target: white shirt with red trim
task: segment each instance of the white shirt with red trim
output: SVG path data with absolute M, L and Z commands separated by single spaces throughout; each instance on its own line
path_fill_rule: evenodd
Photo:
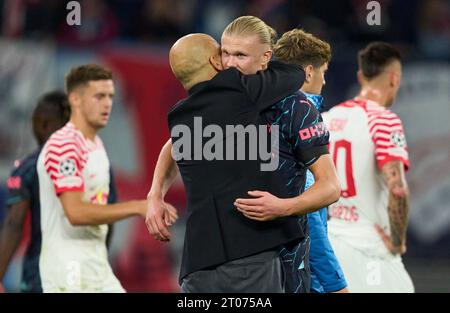
M 373 101 L 349 100 L 324 113 L 323 118 L 330 132 L 330 153 L 336 166 L 342 189 L 340 200 L 329 207 L 329 233 L 343 238 L 351 245 L 363 249 L 372 250 L 375 244 L 385 251 L 384 246 L 374 228 L 375 224 L 381 225 L 388 234 L 390 233 L 389 220 L 387 209 L 388 203 L 388 189 L 382 177 L 381 169 L 388 161 L 397 160 L 403 163 L 407 170 L 409 166 L 408 152 L 402 124 L 400 120 L 396 114 Z
M 108 225 L 82 226 L 72 226 L 68 219 L 58 196 L 63 192 L 76 191 L 83 192 L 83 201 L 98 204 L 106 204 L 109 192 L 109 161 L 102 142 L 98 136 L 93 141 L 86 139 L 83 135 L 73 124 L 69 122 L 49 138 L 40 154 L 37 166 L 40 189 L 42 244 L 40 261 L 41 273 L 44 289 L 47 284 L 52 285 L 51 290 L 56 287 L 71 290 L 101 290 L 105 279 L 109 279 L 112 273 L 108 261 L 105 241 L 108 229 Z

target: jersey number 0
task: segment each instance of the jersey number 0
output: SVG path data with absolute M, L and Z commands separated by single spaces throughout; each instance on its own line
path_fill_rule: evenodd
M 355 196 L 356 194 L 355 184 L 353 175 L 352 160 L 352 155 L 351 142 L 344 140 L 340 140 L 338 141 L 330 143 L 330 150 L 332 154 L 333 160 L 334 163 L 338 172 L 338 176 L 346 182 L 341 191 L 341 196 L 344 198 L 349 198 Z M 338 159 L 338 155 L 340 156 Z

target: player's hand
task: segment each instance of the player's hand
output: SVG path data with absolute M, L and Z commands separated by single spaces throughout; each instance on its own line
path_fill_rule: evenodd
M 166 202 L 163 202 L 163 203 L 165 207 L 164 220 L 167 226 L 171 226 L 177 221 L 178 217 L 177 209 L 172 205 Z
M 401 255 L 405 253 L 406 251 L 406 246 L 407 245 L 403 244 L 400 246 L 395 246 L 393 245 L 391 237 L 385 233 L 385 231 L 377 224 L 376 223 L 375 228 L 378 233 L 383 241 L 386 247 L 393 255 L 397 255 L 397 254 Z
M 287 211 L 287 207 L 284 202 L 284 199 L 281 199 L 267 192 L 261 191 L 249 191 L 248 194 L 255 198 L 249 198 L 245 199 L 239 198 L 235 200 L 234 204 L 241 213 L 248 218 L 259 221 L 267 221 L 271 220 L 288 215 Z
M 171 235 L 168 228 L 167 222 L 171 222 L 173 214 L 171 215 L 164 202 L 162 199 L 150 196 L 147 199 L 147 211 L 146 218 L 145 222 L 149 232 L 156 240 L 163 241 L 170 241 Z

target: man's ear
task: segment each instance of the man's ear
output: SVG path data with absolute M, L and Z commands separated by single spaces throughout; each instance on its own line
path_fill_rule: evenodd
M 390 75 L 390 86 L 394 88 L 398 87 L 400 84 L 400 75 L 397 73 L 396 72 L 392 72 Z
M 360 86 L 361 85 L 362 85 L 364 81 L 364 78 L 361 70 L 358 70 L 357 73 L 357 80 Z
M 314 69 L 312 65 L 306 65 L 308 66 L 304 67 L 305 75 L 305 82 L 310 83 L 311 79 L 312 81 L 312 77 L 314 70 Z
M 78 92 L 74 91 L 73 91 L 69 93 L 68 97 L 69 103 L 71 107 L 78 107 L 80 104 L 80 96 Z
M 223 70 L 223 64 L 222 66 L 221 56 L 220 54 L 216 54 L 216 55 L 211 56 L 209 60 L 210 63 L 214 68 L 218 72 Z
M 262 62 L 261 64 L 263 69 L 266 69 L 268 64 L 271 59 L 273 55 L 273 51 L 272 50 L 269 50 L 265 51 L 262 57 Z

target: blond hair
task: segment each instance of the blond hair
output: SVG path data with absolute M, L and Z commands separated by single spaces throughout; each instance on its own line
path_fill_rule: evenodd
M 272 50 L 277 38 L 277 34 L 275 30 L 260 19 L 254 16 L 242 16 L 232 21 L 224 30 L 223 35 L 235 35 L 239 36 L 252 35 L 257 35 L 259 39 L 262 44 L 268 44 Z
M 276 42 L 274 49 L 274 53 L 277 59 L 284 62 L 296 64 L 304 67 L 311 65 L 316 68 L 330 62 L 332 53 L 331 52 L 331 47 L 328 43 L 323 41 L 311 34 L 301 29 L 294 29 L 283 34 L 281 38 Z

